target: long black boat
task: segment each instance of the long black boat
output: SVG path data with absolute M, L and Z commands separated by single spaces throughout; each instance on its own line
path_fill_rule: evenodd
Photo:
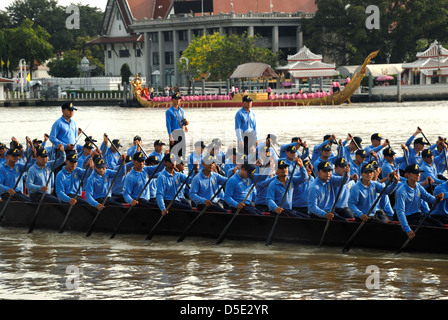
M 286 217 L 279 217 L 273 238 L 273 242 L 285 242 L 301 244 L 319 244 L 326 223 L 325 219 L 309 219 Z M 357 247 L 396 251 L 406 241 L 407 237 L 397 222 L 391 222 L 385 223 L 369 221 L 358 234 L 353 242 L 353 247 Z M 256 216 L 239 214 L 228 230 L 225 239 L 240 240 L 266 241 L 274 222 L 275 217 L 267 215 L 263 216 Z M 448 253 L 448 228 L 422 226 L 405 251 L 433 253 Z M 135 207 L 120 226 L 117 237 L 121 234 L 147 234 L 159 220 L 161 216 L 160 210 L 155 209 Z M 192 236 L 216 239 L 233 216 L 229 213 L 206 212 L 197 220 L 188 233 L 186 241 Z M 9 202 L 1 223 L 1 227 L 8 228 L 28 228 L 31 223 L 38 203 Z M 154 235 L 181 235 L 198 214 L 198 210 L 180 211 L 172 209 L 162 220 Z M 69 204 L 43 204 L 34 229 L 51 230 L 58 230 L 63 223 L 69 208 Z M 350 237 L 356 230 L 360 223 L 356 221 L 334 221 L 330 223 L 322 246 L 337 246 L 342 248 Z M 89 228 L 97 212 L 96 208 L 84 205 L 75 205 L 67 221 L 65 231 L 86 232 Z M 99 216 L 93 233 L 106 233 L 111 234 L 115 229 L 128 208 L 124 207 L 106 207 Z M 0 211 L 6 203 L 0 202 Z

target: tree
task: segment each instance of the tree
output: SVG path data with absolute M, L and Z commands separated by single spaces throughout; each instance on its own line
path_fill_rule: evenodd
M 121 83 L 123 84 L 124 83 L 129 84 L 129 78 L 131 77 L 132 73 L 128 64 L 126 63 L 124 64 L 123 64 L 120 70 L 120 74 L 122 79 Z
M 328 56 L 332 56 L 337 65 L 354 64 L 361 64 L 365 58 L 370 52 L 378 50 L 380 51 L 375 61 L 379 63 L 397 63 L 415 60 L 415 56 L 419 48 L 421 40 L 448 42 L 448 9 L 448 0 L 403 0 L 393 1 L 381 0 L 373 2 L 368 0 L 315 0 L 318 8 L 314 18 L 305 20 L 302 25 L 306 44 L 311 50 Z M 379 9 L 380 29 L 367 29 L 366 20 L 369 16 L 365 8 L 374 3 Z
M 48 41 L 51 36 L 44 29 L 39 26 L 33 28 L 34 23 L 30 20 L 26 19 L 21 25 L 16 28 L 8 29 L 5 30 L 5 37 L 8 48 L 9 58 L 10 56 L 11 67 L 14 67 L 18 65 L 20 59 L 24 59 L 32 67 L 34 67 L 34 62 L 41 64 L 53 56 L 52 47 Z
M 238 65 L 249 62 L 259 62 L 274 65 L 278 62 L 278 55 L 274 53 L 269 49 L 261 47 L 256 45 L 257 37 L 249 37 L 245 34 L 241 35 L 226 35 L 222 36 L 218 33 L 205 36 L 195 37 L 186 50 L 184 50 L 182 56 L 188 59 L 188 68 L 194 77 L 206 78 L 211 80 L 226 79 L 231 75 Z M 185 59 L 179 59 L 178 68 L 182 71 L 187 67 Z
M 77 51 L 73 50 L 65 53 L 63 57 L 59 56 L 56 58 L 50 61 L 47 65 L 49 69 L 49 75 L 56 77 L 64 77 L 68 78 L 73 77 L 80 77 L 80 71 L 79 67 L 81 59 L 78 56 Z

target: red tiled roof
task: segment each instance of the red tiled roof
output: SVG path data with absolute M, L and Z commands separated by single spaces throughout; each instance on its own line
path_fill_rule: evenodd
M 10 83 L 14 82 L 14 80 L 5 78 L 0 78 L 0 83 Z

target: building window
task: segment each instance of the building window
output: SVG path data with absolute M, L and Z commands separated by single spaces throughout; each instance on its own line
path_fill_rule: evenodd
M 108 58 L 111 59 L 112 57 L 112 51 L 110 50 L 108 50 Z
M 164 32 L 164 40 L 168 42 L 169 41 L 173 41 L 173 32 Z
M 153 65 L 158 65 L 160 64 L 159 59 L 159 53 L 157 52 L 153 52 Z
M 180 41 L 187 40 L 188 40 L 188 35 L 187 30 L 183 30 L 179 31 L 179 39 Z
M 119 51 L 119 57 L 122 58 L 130 57 L 130 54 L 128 49 L 122 49 L 120 50 Z
M 141 57 L 142 55 L 142 50 L 139 48 L 138 47 L 135 51 L 135 56 L 137 57 Z
M 151 33 L 151 42 L 156 43 L 158 42 L 158 33 Z
M 165 64 L 174 64 L 174 53 L 172 52 L 165 52 Z

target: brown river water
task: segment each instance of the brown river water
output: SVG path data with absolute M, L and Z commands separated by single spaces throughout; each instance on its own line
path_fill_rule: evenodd
M 403 252 L 399 255 L 386 251 L 352 248 L 348 254 L 340 254 L 340 248 L 274 243 L 269 247 L 257 242 L 225 241 L 217 246 L 214 239 L 189 238 L 178 244 L 175 237 L 157 236 L 146 242 L 143 235 L 119 235 L 111 241 L 108 234 L 94 233 L 89 239 L 80 233 L 37 230 L 28 235 L 25 229 L 0 228 L 0 299 L 103 300 L 120 299 L 171 300 L 384 300 L 392 299 L 409 300 L 439 300 L 448 298 L 448 256 L 442 255 Z M 289 143 L 292 136 L 300 136 L 312 146 L 320 142 L 325 134 L 330 133 L 344 139 L 348 133 L 361 136 L 365 146 L 370 144 L 370 134 L 377 132 L 388 139 L 401 156 L 400 144 L 405 142 L 419 125 L 433 144 L 439 135 L 447 136 L 448 101 L 431 102 L 380 103 L 334 106 L 265 108 L 255 108 L 259 139 L 270 133 L 277 134 L 280 143 Z M 125 148 L 130 146 L 135 135 L 141 135 L 145 152 L 151 152 L 154 139 L 166 140 L 164 109 L 127 109 L 116 106 L 104 107 L 79 107 L 75 113 L 75 122 L 89 135 L 100 141 L 104 132 L 114 139 L 118 137 Z M 0 108 L 0 142 L 7 143 L 13 135 L 23 142 L 25 137 L 42 138 L 44 133 L 49 133 L 52 124 L 60 115 L 60 107 Z M 209 143 L 213 137 L 221 137 L 226 148 L 234 143 L 234 115 L 238 108 L 220 109 L 185 109 L 186 117 L 190 121 L 188 139 L 191 144 L 201 139 Z

